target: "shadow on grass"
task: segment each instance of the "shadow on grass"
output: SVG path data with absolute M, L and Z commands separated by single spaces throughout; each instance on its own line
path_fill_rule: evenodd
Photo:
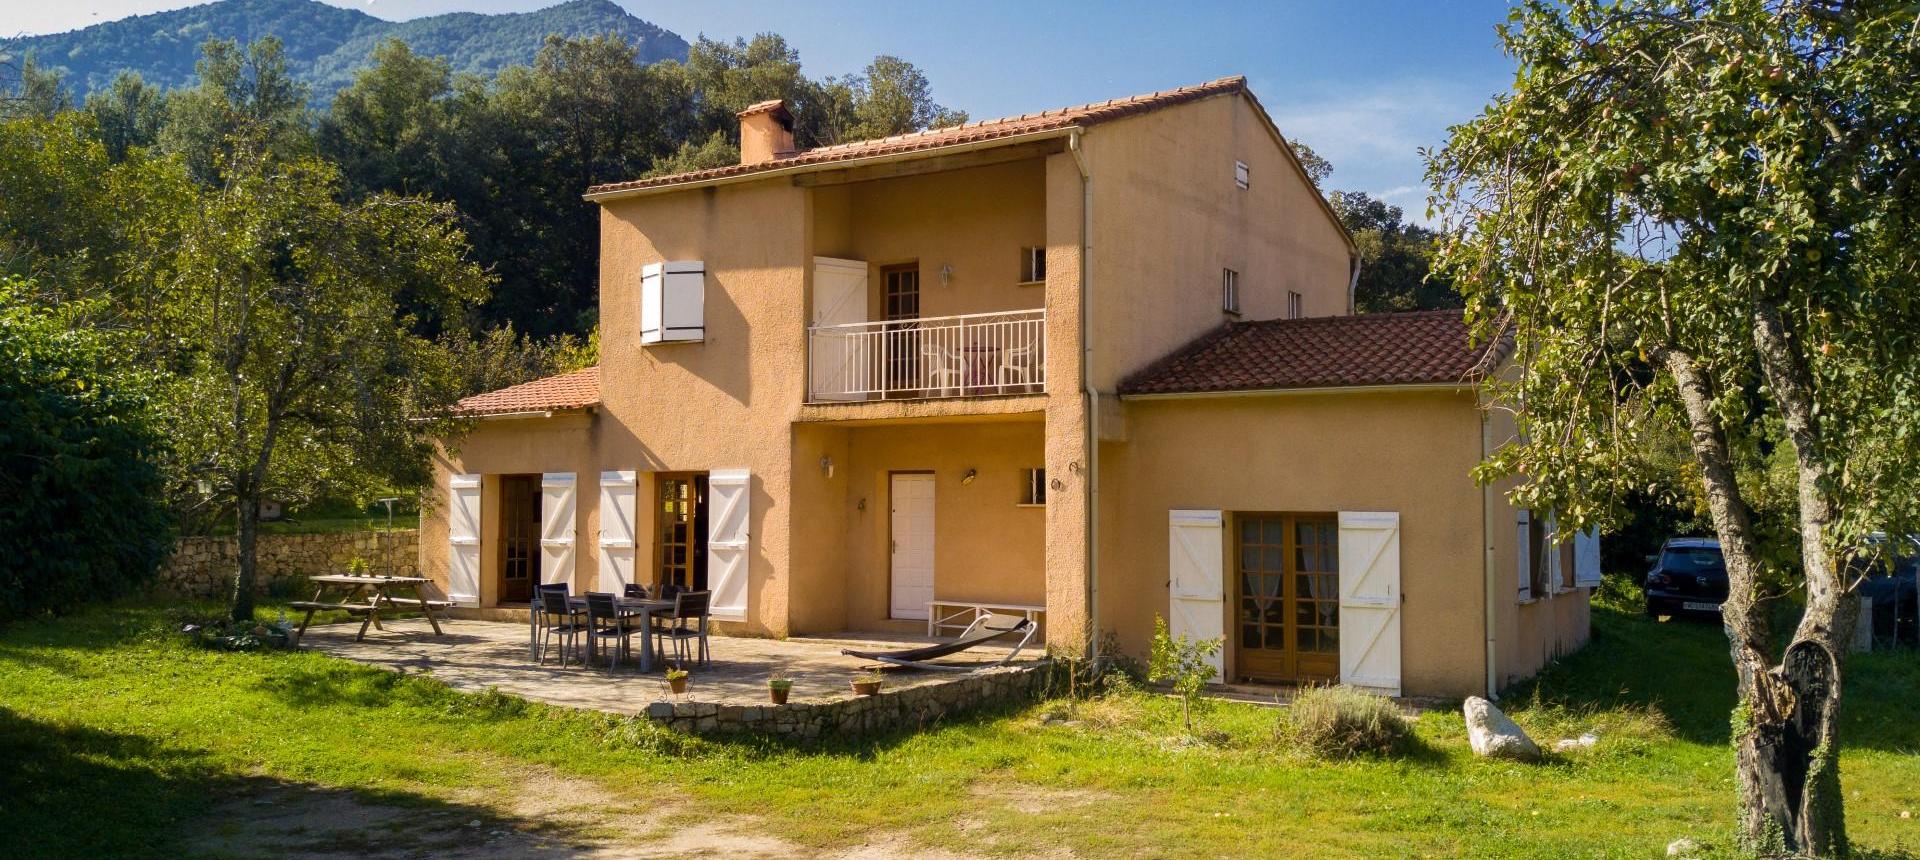
M 497 849 L 502 856 L 565 858 L 587 855 L 600 847 L 567 835 L 559 822 L 507 818 L 486 807 L 451 802 L 405 791 L 339 789 L 227 772 L 196 750 L 172 746 L 148 737 L 43 721 L 0 706 L 0 822 L 0 855 L 15 860 L 76 857 L 281 856 L 319 853 L 367 856 L 427 856 L 453 847 Z

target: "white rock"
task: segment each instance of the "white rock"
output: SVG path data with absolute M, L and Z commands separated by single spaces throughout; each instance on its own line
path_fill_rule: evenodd
M 1577 738 L 1561 739 L 1554 744 L 1554 752 L 1563 753 L 1594 747 L 1598 740 L 1597 736 L 1591 733 L 1584 733 Z
M 1668 844 L 1666 853 L 1668 857 L 1687 858 L 1696 856 L 1700 850 L 1700 845 L 1690 838 L 1679 838 Z
M 1537 760 L 1540 756 L 1540 750 L 1521 728 L 1488 700 L 1476 696 L 1467 698 L 1463 708 L 1471 746 L 1475 754 L 1485 757 L 1529 761 Z

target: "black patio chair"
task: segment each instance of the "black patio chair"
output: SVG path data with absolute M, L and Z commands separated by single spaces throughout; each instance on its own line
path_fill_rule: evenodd
M 546 626 L 551 622 L 546 613 L 542 597 L 543 593 L 549 590 L 557 591 L 564 596 L 569 596 L 569 587 L 565 582 L 552 584 L 536 584 L 529 602 L 530 618 L 530 655 L 539 659 Z
M 625 584 L 623 591 L 623 596 L 632 599 L 649 599 L 649 594 L 645 586 L 637 583 Z
M 685 664 L 687 644 L 690 640 L 698 640 L 698 662 L 705 667 L 710 661 L 709 634 L 709 608 L 711 593 L 707 591 L 682 591 L 674 596 L 675 606 L 669 614 L 655 616 L 665 624 L 656 634 L 662 653 L 668 640 L 673 641 L 677 663 Z
M 564 588 L 543 588 L 538 592 L 545 620 L 541 633 L 540 647 L 537 656 L 537 662 L 543 664 L 549 642 L 555 637 L 559 638 L 559 664 L 565 667 L 568 644 L 573 644 L 576 657 L 585 662 L 579 648 L 579 634 L 587 630 L 588 626 L 579 620 L 583 613 L 569 606 L 568 593 Z
M 608 663 L 609 672 L 617 669 L 620 656 L 628 652 L 631 632 L 627 625 L 627 618 L 618 609 L 615 597 L 612 593 L 588 592 L 586 598 L 588 623 L 586 631 L 589 642 L 589 652 L 597 650 L 596 645 L 609 640 L 613 641 L 614 649 Z

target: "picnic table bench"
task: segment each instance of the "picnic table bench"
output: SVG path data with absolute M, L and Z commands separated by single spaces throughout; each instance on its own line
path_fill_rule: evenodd
M 317 588 L 310 600 L 290 602 L 291 608 L 306 611 L 294 637 L 296 643 L 302 638 L 315 613 L 324 610 L 337 610 L 364 617 L 354 641 L 362 641 L 369 627 L 385 631 L 379 620 L 383 607 L 417 607 L 424 613 L 436 636 L 443 633 L 434 612 L 452 606 L 450 601 L 431 598 L 425 592 L 432 582 L 424 577 L 393 576 L 323 575 L 310 578 Z M 415 594 L 412 598 L 396 597 L 389 592 L 396 589 L 409 589 Z M 345 592 L 336 600 L 324 600 L 330 587 Z M 370 592 L 364 602 L 356 600 L 363 592 Z

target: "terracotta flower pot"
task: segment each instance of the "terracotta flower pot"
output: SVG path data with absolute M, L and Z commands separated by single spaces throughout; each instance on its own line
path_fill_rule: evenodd
M 856 680 L 851 682 L 852 688 L 857 695 L 866 696 L 872 696 L 877 694 L 881 688 L 882 682 L 877 680 L 871 681 Z
M 787 703 L 791 688 L 789 687 L 769 687 L 770 698 L 773 704 L 782 705 Z
M 688 684 L 688 678 L 684 677 L 670 678 L 669 683 L 671 690 L 675 695 L 684 694 Z

